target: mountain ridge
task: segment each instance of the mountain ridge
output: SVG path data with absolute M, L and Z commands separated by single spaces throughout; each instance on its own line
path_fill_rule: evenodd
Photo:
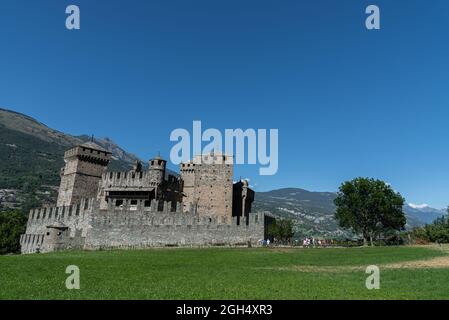
M 17 208 L 26 211 L 30 208 L 45 204 L 53 203 L 59 182 L 59 173 L 64 164 L 63 156 L 65 151 L 71 147 L 85 142 L 91 139 L 88 135 L 76 136 L 64 133 L 49 127 L 30 116 L 4 108 L 0 108 L 0 208 Z M 113 153 L 113 158 L 109 170 L 129 170 L 135 161 L 141 159 L 126 151 L 108 138 L 94 139 L 98 145 Z
M 353 237 L 352 233 L 339 227 L 334 215 L 335 211 L 335 206 L 333 202 L 337 194 L 336 192 L 316 192 L 303 189 L 289 187 L 263 192 L 257 192 L 253 208 L 259 211 L 268 211 L 278 217 L 291 219 L 295 222 L 297 234 L 305 236 L 342 237 L 349 238 Z M 444 209 L 437 209 L 429 207 L 418 209 L 413 208 L 405 203 L 403 210 L 407 218 L 407 227 L 408 229 L 430 223 L 440 216 L 447 214 Z
M 16 207 L 25 210 L 47 203 L 54 203 L 59 183 L 59 172 L 64 163 L 63 158 L 64 152 L 70 147 L 93 139 L 87 135 L 74 136 L 51 128 L 30 116 L 8 109 L 0 108 L 0 208 Z M 297 231 L 306 235 L 312 235 L 351 237 L 351 233 L 340 228 L 334 218 L 335 207 L 333 203 L 337 192 L 310 191 L 299 188 L 286 187 L 265 192 L 256 192 L 256 198 L 253 211 L 269 211 L 278 216 L 290 218 L 297 222 Z M 133 162 L 140 159 L 122 148 L 108 137 L 94 140 L 98 145 L 113 153 L 113 159 L 108 170 L 127 170 L 131 168 Z M 407 217 L 408 227 L 418 226 L 430 222 L 445 213 L 443 210 L 426 207 L 418 208 L 407 205 L 403 207 Z
M 0 124 L 8 129 L 20 132 L 25 134 L 32 135 L 44 141 L 55 143 L 62 146 L 71 147 L 75 145 L 84 143 L 92 138 L 87 135 L 80 135 L 78 136 L 65 133 L 49 127 L 45 124 L 32 117 L 22 113 L 8 109 L 0 107 Z M 133 154 L 127 152 L 108 137 L 104 137 L 99 139 L 95 137 L 94 141 L 100 146 L 111 152 L 116 159 L 131 164 L 136 160 L 141 160 Z

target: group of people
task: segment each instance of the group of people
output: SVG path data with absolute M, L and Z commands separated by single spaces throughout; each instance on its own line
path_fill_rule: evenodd
M 312 237 L 305 237 L 307 238 L 303 239 L 302 244 L 303 248 L 318 247 L 327 247 L 332 245 L 333 244 L 332 240 L 323 239 L 319 239 Z M 270 246 L 270 244 L 275 245 L 280 243 L 277 243 L 276 238 L 274 241 L 270 241 L 270 239 L 261 239 L 258 241 L 259 245 L 266 246 Z M 300 241 L 298 240 L 294 240 L 294 243 L 290 243 L 290 245 L 296 246 L 300 245 Z
M 304 248 L 315 247 L 326 247 L 332 244 L 330 240 L 322 239 L 318 239 L 311 237 L 312 238 L 307 238 L 303 239 L 303 246 Z

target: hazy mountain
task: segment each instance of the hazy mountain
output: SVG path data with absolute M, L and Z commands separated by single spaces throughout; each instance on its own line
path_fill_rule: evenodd
M 307 235 L 341 237 L 352 237 L 351 233 L 341 229 L 338 225 L 334 217 L 335 207 L 333 201 L 336 197 L 336 193 L 330 192 L 311 192 L 303 189 L 295 188 L 287 188 L 264 192 L 257 192 L 254 205 L 254 210 L 269 211 L 278 216 L 283 217 L 287 217 L 296 221 L 298 234 Z M 435 209 L 427 206 L 419 208 L 405 205 L 403 209 L 407 217 L 407 227 L 409 228 L 426 224 L 431 222 L 441 215 L 446 214 L 444 210 Z
M 335 193 L 327 192 L 311 192 L 303 189 L 295 188 L 287 188 L 264 192 L 257 192 L 255 198 L 254 211 L 268 211 L 277 216 L 292 219 L 296 222 L 297 229 L 297 233 L 303 236 L 344 237 L 352 237 L 351 233 L 339 228 L 334 216 L 335 207 L 333 201 L 335 197 Z
M 442 216 L 447 214 L 447 211 L 443 209 L 438 209 L 432 208 L 426 205 L 422 206 L 418 206 L 411 204 L 407 204 L 404 208 L 404 210 L 407 215 L 408 219 L 413 220 L 417 220 L 421 224 L 427 224 L 432 222 L 436 219 Z

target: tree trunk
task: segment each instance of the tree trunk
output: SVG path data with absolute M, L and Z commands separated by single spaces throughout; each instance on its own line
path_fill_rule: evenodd
M 369 246 L 368 245 L 367 237 L 365 235 L 363 238 L 363 246 L 365 247 Z
M 371 234 L 370 236 L 370 245 L 372 248 L 373 244 L 373 238 Z

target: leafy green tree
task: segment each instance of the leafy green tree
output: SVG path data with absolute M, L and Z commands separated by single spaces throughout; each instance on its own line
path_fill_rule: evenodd
M 443 216 L 436 219 L 434 222 L 423 227 L 414 228 L 410 233 L 414 240 L 420 242 L 424 240 L 426 242 L 449 243 L 449 216 Z
M 268 234 L 282 242 L 290 242 L 294 234 L 294 223 L 292 220 L 286 219 L 280 219 L 282 220 L 277 220 L 273 223 L 269 225 L 268 230 Z
M 20 235 L 25 232 L 27 218 L 19 211 L 5 211 L 0 213 L 0 254 L 15 253 L 20 251 Z
M 402 210 L 404 203 L 404 198 L 383 181 L 369 178 L 364 178 L 360 177 L 343 183 L 340 187 L 336 198 L 334 202 L 337 207 L 335 216 L 341 227 L 351 229 L 357 234 L 363 235 L 364 245 L 367 245 L 368 239 L 373 246 L 373 240 L 381 234 L 389 233 L 403 229 L 406 223 L 406 217 Z

